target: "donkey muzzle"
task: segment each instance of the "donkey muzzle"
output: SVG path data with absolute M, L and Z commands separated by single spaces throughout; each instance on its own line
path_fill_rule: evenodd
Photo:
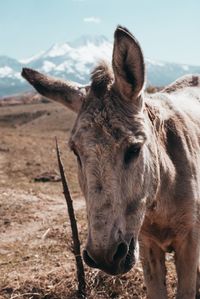
M 87 247 L 83 252 L 83 257 L 86 264 L 91 267 L 100 269 L 107 273 L 111 275 L 116 275 L 125 273 L 129 271 L 135 263 L 136 262 L 135 251 L 135 245 L 133 237 L 129 243 L 125 241 L 118 242 L 118 243 L 106 250 L 102 250 L 94 251 L 91 247 L 87 246 Z

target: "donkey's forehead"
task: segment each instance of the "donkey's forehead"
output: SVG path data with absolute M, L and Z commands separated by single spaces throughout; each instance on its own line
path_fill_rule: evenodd
M 131 109 L 120 104 L 113 97 L 112 92 L 110 92 L 102 99 L 97 98 L 93 95 L 90 95 L 87 99 L 83 106 L 77 119 L 71 135 L 70 143 L 87 143 L 88 139 L 89 139 L 95 143 L 117 144 L 123 142 L 129 143 L 142 142 L 146 141 L 146 136 L 144 119 L 143 114 L 134 114 Z

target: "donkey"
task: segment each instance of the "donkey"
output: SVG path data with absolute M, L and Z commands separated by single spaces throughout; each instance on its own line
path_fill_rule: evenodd
M 131 269 L 138 259 L 140 251 L 148 297 L 152 299 L 167 299 L 165 256 L 166 252 L 174 252 L 178 280 L 177 291 L 177 299 L 193 299 L 200 294 L 200 264 L 199 260 L 200 240 L 200 84 L 200 75 L 189 75 L 181 78 L 161 91 L 152 95 L 144 93 L 145 73 L 145 66 L 142 51 L 138 42 L 127 29 L 120 26 L 115 30 L 112 66 L 112 70 L 103 62 L 95 68 L 91 75 L 91 84 L 87 86 L 81 86 L 75 83 L 58 80 L 42 74 L 32 69 L 24 68 L 21 75 L 30 82 L 40 94 L 63 104 L 78 114 L 69 141 L 69 146 L 77 158 L 79 183 L 86 200 L 86 205 L 88 221 L 88 239 L 83 255 L 85 261 L 89 266 L 100 269 L 111 275 L 123 274 Z

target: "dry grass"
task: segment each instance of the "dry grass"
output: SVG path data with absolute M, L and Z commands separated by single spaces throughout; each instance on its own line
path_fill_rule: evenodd
M 68 299 L 76 298 L 76 283 L 74 258 L 71 249 L 71 235 L 69 221 L 67 214 L 65 201 L 63 196 L 61 183 L 46 183 L 34 182 L 34 177 L 45 172 L 57 172 L 57 165 L 54 136 L 57 136 L 61 150 L 71 191 L 73 196 L 82 246 L 86 240 L 87 229 L 84 205 L 84 201 L 81 196 L 76 176 L 76 163 L 74 158 L 67 148 L 67 139 L 75 116 L 61 106 L 53 104 L 37 104 L 31 105 L 7 107 L 1 107 L 0 114 L 0 135 L 1 139 L 0 150 L 0 241 L 0 298 L 11 299 L 17 298 L 54 299 Z M 117 277 L 111 277 L 104 274 L 100 271 L 90 269 L 86 267 L 86 274 L 88 299 L 109 298 L 127 299 L 131 298 L 146 299 L 146 291 L 143 281 L 141 266 L 139 263 L 136 268 L 125 275 Z M 167 262 L 168 272 L 168 281 L 169 299 L 174 298 L 174 292 L 176 284 L 174 267 L 171 259 Z M 26 121 L 29 114 L 38 116 L 38 118 L 33 117 Z

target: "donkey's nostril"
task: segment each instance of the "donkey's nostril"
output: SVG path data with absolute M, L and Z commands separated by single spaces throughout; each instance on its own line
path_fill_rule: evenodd
M 115 253 L 113 257 L 113 261 L 116 262 L 123 259 L 127 254 L 128 250 L 128 247 L 126 243 L 123 242 L 119 244 Z
M 83 250 L 83 258 L 86 264 L 91 267 L 96 268 L 98 268 L 98 265 L 97 264 L 91 257 L 88 253 L 87 250 Z

